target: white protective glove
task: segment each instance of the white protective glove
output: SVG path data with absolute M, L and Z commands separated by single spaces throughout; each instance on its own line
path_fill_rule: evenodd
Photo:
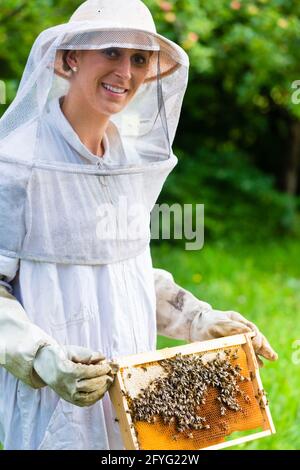
M 117 370 L 117 365 L 106 361 L 104 356 L 99 352 L 94 352 L 86 348 L 75 346 L 64 346 L 64 347 L 52 345 L 41 348 L 38 352 L 34 360 L 33 365 L 35 370 L 41 379 L 47 384 L 61 397 L 65 400 L 77 406 L 90 406 L 102 398 L 113 382 L 113 377 Z
M 239 313 L 232 311 L 226 311 L 214 310 L 208 303 L 198 300 L 193 294 L 177 285 L 174 281 L 173 277 L 169 272 L 159 269 L 154 269 L 154 275 L 157 305 L 157 329 L 159 334 L 171 337 L 177 339 L 183 339 L 190 342 L 197 341 L 202 341 L 241 333 L 256 332 L 252 341 L 259 365 L 263 367 L 263 362 L 258 356 L 262 356 L 269 360 L 275 361 L 278 357 L 263 334 L 259 330 L 256 325 L 246 319 Z
M 61 346 L 50 336 L 31 322 L 22 306 L 14 296 L 10 294 L 6 284 L 0 281 L 0 365 L 26 384 L 34 388 L 40 388 L 48 384 L 63 398 L 81 406 L 87 406 L 100 399 L 112 381 L 117 368 L 116 364 L 105 362 L 102 354 L 77 346 Z
M 55 340 L 34 324 L 30 322 L 25 311 L 22 306 L 14 296 L 10 294 L 8 289 L 4 285 L 0 284 L 0 365 L 22 381 L 33 388 L 39 388 L 45 386 L 45 384 L 36 373 L 33 368 L 33 361 L 38 350 L 45 345 L 58 344 Z

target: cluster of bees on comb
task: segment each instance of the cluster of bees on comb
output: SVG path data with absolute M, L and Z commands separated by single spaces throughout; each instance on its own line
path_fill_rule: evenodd
M 251 402 L 248 395 L 240 389 L 239 383 L 252 380 L 241 374 L 242 368 L 238 365 L 234 365 L 233 361 L 238 358 L 238 350 L 227 349 L 223 351 L 222 357 L 218 352 L 212 360 L 205 362 L 200 354 L 183 355 L 179 354 L 171 358 L 160 361 L 160 365 L 166 372 L 165 376 L 155 378 L 145 389 L 141 389 L 140 393 L 134 398 L 129 400 L 129 410 L 133 423 L 140 421 L 154 423 L 159 420 L 165 424 L 173 424 L 177 433 L 183 433 L 183 437 L 193 438 L 193 431 L 210 428 L 205 416 L 200 416 L 200 406 L 205 405 L 209 387 L 213 387 L 217 392 L 217 401 L 219 405 L 220 416 L 224 416 L 227 410 L 243 411 L 236 398 L 240 395 L 247 404 Z M 178 439 L 181 434 L 175 434 L 172 439 Z M 143 366 L 144 371 L 148 369 Z

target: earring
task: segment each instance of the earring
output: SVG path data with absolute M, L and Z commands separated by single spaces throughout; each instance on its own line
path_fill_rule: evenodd
M 78 71 L 78 67 L 74 67 L 73 66 L 72 71 L 76 73 Z

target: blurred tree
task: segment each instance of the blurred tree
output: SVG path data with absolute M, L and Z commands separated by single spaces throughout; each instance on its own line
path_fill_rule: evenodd
M 276 174 L 278 182 L 283 189 L 291 194 L 295 194 L 299 184 L 300 160 L 300 106 L 292 102 L 292 83 L 300 77 L 300 4 L 298 0 L 210 0 L 206 2 L 199 0 L 145 0 L 155 14 L 160 31 L 179 42 L 188 52 L 191 60 L 191 77 L 184 109 L 191 125 L 182 132 L 186 135 L 185 141 L 188 150 L 192 151 L 191 142 L 195 145 L 195 134 L 199 136 L 199 145 L 217 146 L 220 141 L 229 141 L 244 150 L 248 150 L 254 154 L 254 160 L 259 166 Z
M 29 53 L 33 43 L 38 34 L 46 28 L 66 21 L 74 9 L 83 2 L 79 0 L 1 0 L 0 7 L 0 78 L 6 82 L 8 104 L 14 97 Z

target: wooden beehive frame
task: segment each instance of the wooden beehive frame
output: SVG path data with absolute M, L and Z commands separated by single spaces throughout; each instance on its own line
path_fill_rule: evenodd
M 252 333 L 231 336 L 200 342 L 196 342 L 185 345 L 134 355 L 122 357 L 117 359 L 120 369 L 137 366 L 170 358 L 178 354 L 186 355 L 207 352 L 218 349 L 237 346 L 242 346 L 247 358 L 248 369 L 252 376 L 252 382 L 256 396 L 260 396 L 263 403 L 261 411 L 263 418 L 263 430 L 259 432 L 207 447 L 204 449 L 220 449 L 239 444 L 270 435 L 275 433 L 275 429 L 268 404 L 264 392 L 258 365 L 251 341 Z M 139 450 L 139 446 L 133 423 L 131 417 L 127 400 L 124 394 L 126 391 L 121 372 L 118 372 L 113 385 L 110 389 L 110 397 L 115 409 L 125 447 L 128 450 Z

